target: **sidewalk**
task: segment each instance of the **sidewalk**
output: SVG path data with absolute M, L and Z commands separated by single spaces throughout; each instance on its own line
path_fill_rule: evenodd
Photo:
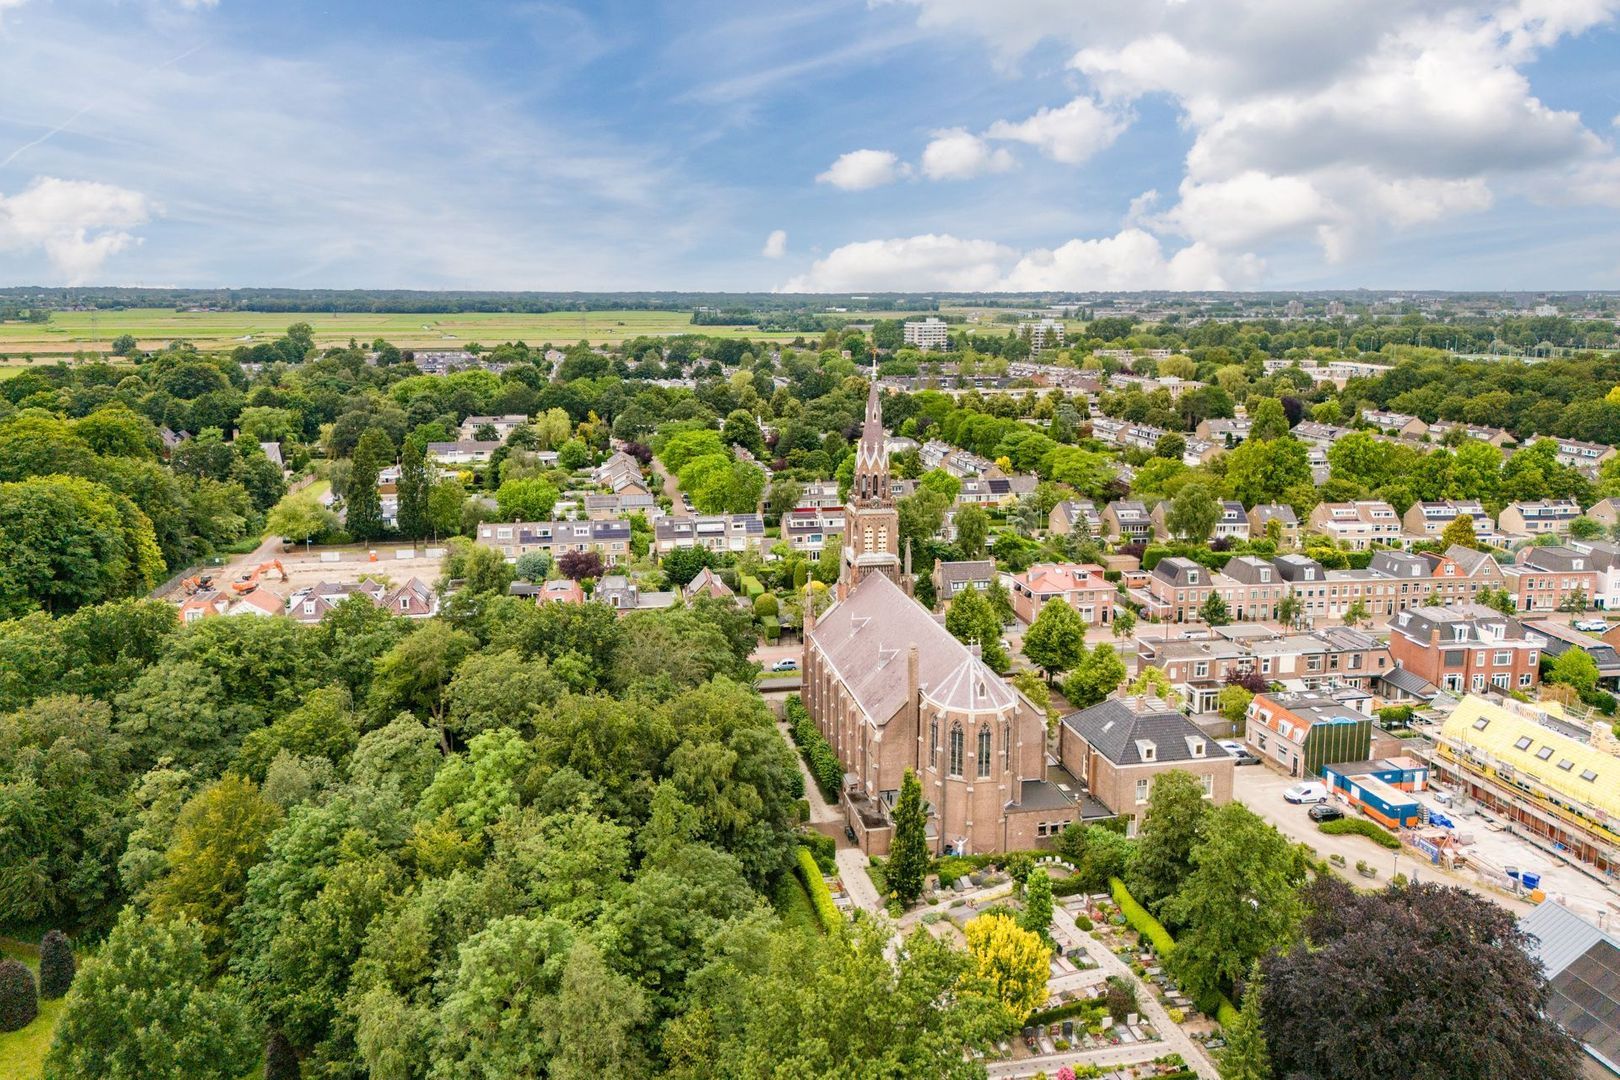
M 884 904 L 866 871 L 867 857 L 859 848 L 845 847 L 838 850 L 835 857 L 838 873 L 846 891 L 857 908 L 873 914 L 881 914 L 884 910 Z

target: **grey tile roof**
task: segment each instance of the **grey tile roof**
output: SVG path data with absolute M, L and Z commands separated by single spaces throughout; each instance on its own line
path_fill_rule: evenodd
M 995 577 L 997 564 L 992 560 L 967 560 L 963 561 L 941 562 L 939 570 L 942 583 L 988 581 Z
M 1224 749 L 1178 712 L 1163 705 L 1144 705 L 1140 712 L 1125 699 L 1109 699 L 1089 708 L 1063 717 L 1062 722 L 1116 765 L 1146 764 L 1141 755 L 1140 742 L 1151 742 L 1155 748 L 1154 762 L 1169 763 L 1197 760 L 1186 743 L 1189 735 L 1204 742 L 1204 758 L 1213 759 L 1231 757 Z

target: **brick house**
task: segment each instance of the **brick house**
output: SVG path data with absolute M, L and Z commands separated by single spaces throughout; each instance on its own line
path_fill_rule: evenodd
M 967 589 L 973 588 L 983 592 L 988 590 L 997 573 L 995 560 L 963 560 L 946 562 L 936 559 L 931 576 L 936 603 L 942 606 Z
M 1106 626 L 1112 623 L 1117 593 L 1115 585 L 1105 579 L 1103 567 L 1092 564 L 1071 564 L 1039 563 L 1031 566 L 1025 571 L 1011 576 L 1010 589 L 1013 608 L 1016 616 L 1026 624 L 1033 622 L 1047 601 L 1056 598 L 1061 599 L 1078 612 L 1088 626 Z
M 1299 524 L 1297 516 L 1293 508 L 1285 504 L 1258 504 L 1249 510 L 1248 515 L 1250 528 L 1250 536 L 1255 539 L 1265 539 L 1268 535 L 1268 522 L 1276 521 L 1280 530 L 1279 543 L 1282 548 L 1296 548 L 1299 542 Z
M 1057 504 L 1049 514 L 1048 527 L 1053 534 L 1064 535 L 1078 532 L 1095 538 L 1102 534 L 1102 518 L 1091 500 L 1067 500 Z
M 1295 777 L 1319 776 L 1323 765 L 1366 760 L 1371 751 L 1371 718 L 1328 691 L 1261 693 L 1251 701 L 1245 719 L 1245 742 L 1258 756 L 1276 762 Z
M 1506 588 L 1514 595 L 1516 609 L 1522 612 L 1548 612 L 1558 610 L 1570 596 L 1578 591 L 1583 592 L 1590 606 L 1598 588 L 1598 576 L 1592 556 L 1567 546 L 1526 548 L 1521 554 L 1519 562 L 1502 567 Z
M 1547 640 L 1527 631 L 1521 623 L 1481 604 L 1463 604 L 1450 607 L 1424 607 L 1400 613 L 1391 623 L 1389 649 L 1392 660 L 1402 668 L 1451 693 L 1521 690 L 1531 689 L 1539 683 L 1539 661 Z
M 1571 521 L 1582 515 L 1580 506 L 1571 499 L 1556 500 L 1516 501 L 1506 505 L 1498 515 L 1498 527 L 1502 533 L 1513 536 L 1567 535 Z
M 1322 503 L 1313 509 L 1308 520 L 1310 530 L 1324 535 L 1351 550 L 1362 551 L 1375 545 L 1398 546 L 1402 540 L 1400 517 L 1389 503 L 1381 500 L 1364 500 L 1350 503 Z
M 1145 541 L 1152 537 L 1153 524 L 1146 506 L 1139 500 L 1115 500 L 1107 505 L 1101 515 L 1102 532 L 1104 536 L 1121 538 L 1124 542 Z

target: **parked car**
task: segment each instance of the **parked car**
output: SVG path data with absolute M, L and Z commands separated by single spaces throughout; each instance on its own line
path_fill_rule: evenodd
M 852 825 L 846 825 L 844 831 L 847 839 L 852 843 L 858 843 L 858 838 L 857 834 Z
M 1308 813 L 1311 820 L 1318 822 L 1326 822 L 1340 819 L 1345 816 L 1342 810 L 1330 803 L 1323 802 L 1311 807 Z
M 1608 631 L 1608 624 L 1606 620 L 1598 619 L 1586 619 L 1573 622 L 1573 628 L 1581 632 L 1602 633 Z
M 1249 750 L 1240 742 L 1236 740 L 1218 740 L 1218 744 L 1234 758 L 1235 765 L 1241 766 L 1248 765 L 1258 765 L 1260 759 Z
M 1328 790 L 1324 784 L 1316 782 L 1302 782 L 1291 786 L 1284 793 L 1285 800 L 1291 803 L 1300 804 L 1311 804 L 1325 802 L 1329 796 Z
M 792 672 L 798 670 L 798 662 L 790 658 L 777 661 L 772 667 L 772 672 Z

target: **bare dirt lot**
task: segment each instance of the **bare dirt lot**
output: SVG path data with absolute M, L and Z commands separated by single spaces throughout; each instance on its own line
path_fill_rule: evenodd
M 262 586 L 285 598 L 300 589 L 323 581 L 346 582 L 358 580 L 362 575 L 383 580 L 390 585 L 402 584 L 414 576 L 431 585 L 439 579 L 442 560 L 441 547 L 413 548 L 408 545 L 352 546 L 280 552 L 277 545 L 267 544 L 252 554 L 236 557 L 229 565 L 214 572 L 216 585 L 238 580 L 265 561 L 279 560 L 288 575 L 284 583 L 277 572 L 269 570 L 261 578 Z

